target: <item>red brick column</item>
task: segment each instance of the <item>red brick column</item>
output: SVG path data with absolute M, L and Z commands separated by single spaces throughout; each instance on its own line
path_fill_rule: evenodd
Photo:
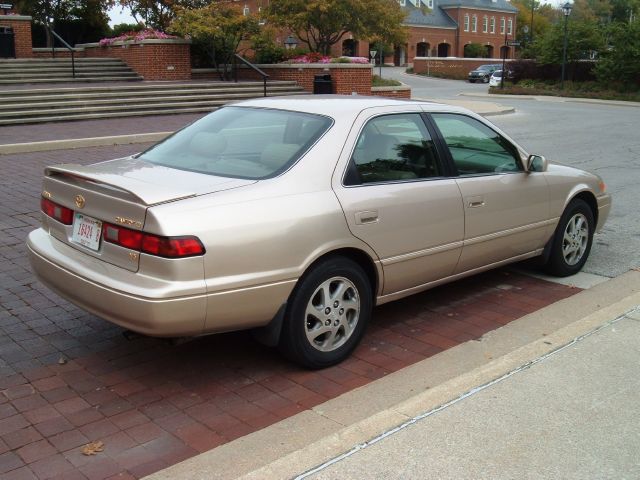
M 14 33 L 16 58 L 32 58 L 32 46 L 31 25 L 32 17 L 28 16 L 14 15 L 0 15 L 0 26 L 13 28 Z
M 122 42 L 116 42 L 110 46 L 102 47 L 95 43 L 76 45 L 84 49 L 84 57 L 103 57 L 120 58 L 146 80 L 191 80 L 190 51 L 190 42 L 183 39 L 148 39 L 137 42 L 132 41 Z

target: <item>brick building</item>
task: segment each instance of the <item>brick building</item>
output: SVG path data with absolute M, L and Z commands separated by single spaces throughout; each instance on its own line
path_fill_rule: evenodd
M 405 45 L 396 45 L 393 56 L 386 57 L 385 62 L 401 66 L 412 62 L 414 57 L 465 57 L 465 46 L 474 43 L 479 43 L 485 47 L 487 58 L 502 58 L 502 49 L 506 48 L 507 58 L 513 58 L 513 47 L 505 47 L 505 40 L 515 40 L 517 9 L 507 0 L 398 0 L 406 13 L 405 24 L 409 29 L 409 38 Z M 331 54 L 369 57 L 370 45 L 348 34 L 341 42 L 333 47 Z M 259 12 L 268 5 L 269 0 L 245 0 L 244 10 L 247 14 Z

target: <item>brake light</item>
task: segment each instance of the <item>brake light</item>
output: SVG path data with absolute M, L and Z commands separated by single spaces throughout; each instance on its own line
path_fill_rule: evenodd
M 66 225 L 70 225 L 73 223 L 73 219 L 74 211 L 68 208 L 58 204 L 46 198 L 42 197 L 41 200 L 41 210 L 48 216 Z
M 103 231 L 103 240 L 129 249 L 140 251 L 147 254 L 169 258 L 182 258 L 200 255 L 206 253 L 204 247 L 198 238 L 193 236 L 165 237 L 142 232 L 111 224 L 104 224 Z

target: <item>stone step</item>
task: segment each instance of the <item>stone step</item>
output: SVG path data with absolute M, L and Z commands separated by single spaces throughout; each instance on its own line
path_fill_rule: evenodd
M 27 83 L 31 84 L 44 83 L 59 83 L 82 82 L 102 82 L 115 81 L 113 82 L 122 81 L 139 81 L 143 80 L 143 77 L 135 75 L 130 77 L 114 76 L 92 77 L 82 77 L 74 78 L 70 77 L 58 78 L 35 78 L 27 80 L 12 80 L 0 79 L 0 85 L 4 84 L 9 85 L 23 84 Z
M 75 111 L 63 114 L 58 111 L 42 111 L 37 115 L 33 115 L 29 117 L 11 118 L 0 115 L 0 125 L 26 124 L 75 120 L 98 119 L 137 116 L 188 113 L 209 112 L 215 110 L 228 101 L 220 101 L 218 102 L 207 102 L 197 105 L 176 103 L 169 105 L 149 105 L 144 109 L 137 109 L 95 112 L 95 109 L 90 108 L 84 109 L 75 109 Z M 304 94 L 305 92 L 295 91 L 287 95 L 295 95 Z M 281 91 L 276 95 L 284 95 Z
M 61 87 L 6 90 L 2 92 L 3 100 L 18 98 L 22 101 L 26 101 L 30 97 L 63 96 L 67 98 L 85 96 L 122 95 L 138 94 L 151 95 L 160 94 L 169 92 L 174 93 L 181 91 L 203 92 L 214 90 L 224 90 L 242 88 L 263 87 L 263 82 L 259 81 L 227 82 L 200 82 L 190 83 L 173 83 L 169 82 L 120 85 L 78 87 Z M 267 82 L 268 88 L 275 86 L 286 86 L 299 88 L 295 81 L 285 81 L 271 80 Z
M 68 78 L 73 76 L 70 70 L 67 72 L 50 72 L 46 71 L 40 72 L 26 73 L 22 72 L 18 73 L 8 73 L 0 72 L 0 79 L 5 80 L 25 80 L 45 78 Z M 92 77 L 115 76 L 121 76 L 125 77 L 134 76 L 138 76 L 134 71 L 124 69 L 126 70 L 111 72 L 113 71 L 92 70 L 85 72 L 76 71 L 76 78 Z
M 60 73 L 71 74 L 74 69 L 70 64 L 68 65 L 61 65 L 43 68 L 44 67 L 30 67 L 26 68 L 10 66 L 11 67 L 0 66 L 0 76 L 10 74 L 38 74 L 42 75 L 45 74 Z M 76 73 L 99 72 L 118 72 L 122 71 L 129 72 L 133 71 L 125 64 L 114 64 L 112 65 L 99 66 L 85 65 L 76 65 L 75 68 Z
M 86 98 L 69 98 L 65 99 L 58 96 L 50 96 L 38 101 L 25 101 L 18 99 L 10 99 L 0 104 L 0 115 L 5 111 L 22 111 L 36 109 L 82 107 L 88 107 L 98 105 L 109 105 L 113 104 L 135 106 L 139 105 L 143 106 L 149 103 L 149 97 L 153 98 L 154 103 L 165 102 L 195 102 L 206 100 L 253 98 L 262 96 L 263 92 L 262 88 L 254 87 L 250 88 L 240 88 L 227 90 L 211 91 L 203 90 L 196 94 L 190 91 L 183 94 L 172 94 L 165 91 L 163 96 L 156 93 L 142 96 L 138 94 L 133 94 L 127 97 L 115 94 L 111 94 L 109 99 L 102 96 L 93 96 Z M 269 86 L 267 93 L 273 95 L 282 93 L 303 92 L 301 88 L 294 89 L 289 86 Z

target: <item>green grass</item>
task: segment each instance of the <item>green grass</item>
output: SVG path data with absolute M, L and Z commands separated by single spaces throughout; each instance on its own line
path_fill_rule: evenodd
M 400 86 L 403 84 L 402 83 L 396 80 L 392 79 L 381 78 L 381 77 L 377 75 L 373 75 L 372 80 L 372 85 L 373 87 L 396 86 Z

